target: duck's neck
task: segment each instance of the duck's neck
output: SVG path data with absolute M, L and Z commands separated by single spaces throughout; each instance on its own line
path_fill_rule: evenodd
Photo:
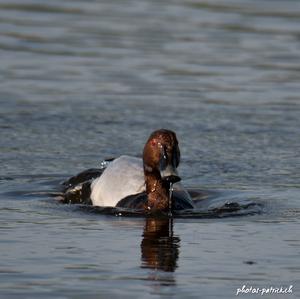
M 163 182 L 159 174 L 145 172 L 146 194 L 147 192 L 147 202 L 145 206 L 145 210 L 148 212 L 154 212 L 158 211 L 165 212 L 169 210 L 169 199 L 170 193 L 169 186 L 167 183 Z

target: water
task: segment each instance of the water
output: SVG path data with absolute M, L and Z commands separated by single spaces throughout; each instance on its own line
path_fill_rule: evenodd
M 0 166 L 0 243 L 0 298 L 168 298 L 232 298 L 243 285 L 258 287 L 276 287 L 293 285 L 293 295 L 267 295 L 263 298 L 299 298 L 300 269 L 299 264 L 300 244 L 299 240 L 300 118 L 299 94 L 300 90 L 300 2 L 291 0 L 167 1 L 144 0 L 104 1 L 68 1 L 0 0 Z M 58 204 L 50 194 L 56 192 L 61 181 L 86 168 L 99 166 L 102 159 L 124 154 L 139 155 L 149 132 L 162 127 L 176 130 L 181 147 L 182 161 L 179 171 L 186 186 L 217 192 L 217 202 L 236 202 L 251 201 L 262 205 L 260 212 L 237 217 L 211 217 L 163 219 L 145 219 L 141 217 L 119 217 L 101 214 L 76 206 Z

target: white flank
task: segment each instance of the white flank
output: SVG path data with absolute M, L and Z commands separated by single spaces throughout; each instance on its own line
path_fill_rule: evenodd
M 142 159 L 137 158 L 123 155 L 110 163 L 101 176 L 93 181 L 91 187 L 91 198 L 93 205 L 98 206 L 109 206 L 113 207 L 122 199 L 130 195 L 133 195 L 145 191 L 145 184 Z

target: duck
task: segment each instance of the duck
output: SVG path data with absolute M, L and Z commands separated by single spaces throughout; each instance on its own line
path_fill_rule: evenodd
M 107 207 L 114 207 L 138 210 L 144 211 L 145 213 L 166 212 L 177 210 L 194 209 L 194 204 L 189 192 L 185 189 L 181 183 L 181 178 L 178 173 L 178 167 L 180 163 L 180 152 L 178 140 L 175 132 L 167 129 L 159 129 L 151 133 L 144 146 L 141 158 L 125 155 L 119 157 L 114 159 L 109 159 L 102 162 L 103 167 L 90 169 L 84 171 L 69 179 L 63 183 L 64 188 L 63 192 L 62 201 L 66 203 L 74 203 L 89 204 L 94 206 Z

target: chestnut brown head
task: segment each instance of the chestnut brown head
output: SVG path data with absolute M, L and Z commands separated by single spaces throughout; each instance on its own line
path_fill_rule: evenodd
M 181 180 L 177 172 L 177 168 L 180 162 L 180 152 L 176 135 L 173 131 L 163 129 L 159 129 L 161 130 L 154 131 L 150 136 L 145 145 L 143 153 L 143 157 L 144 169 L 145 175 L 152 174 L 159 177 L 163 180 L 172 183 L 177 182 Z

